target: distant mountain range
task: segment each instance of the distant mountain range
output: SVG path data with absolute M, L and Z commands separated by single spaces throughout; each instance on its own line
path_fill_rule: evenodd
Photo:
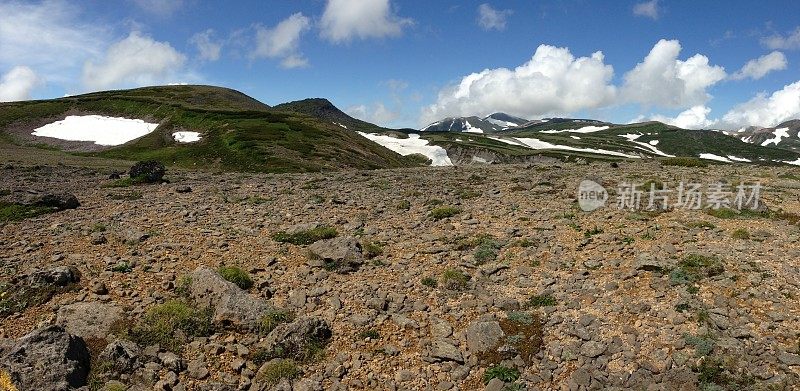
M 688 158 L 710 163 L 800 164 L 800 120 L 788 121 L 774 128 L 753 128 L 730 134 L 707 130 L 687 130 L 657 122 L 615 124 L 589 119 L 551 118 L 530 120 L 498 112 L 484 117 L 473 116 L 443 119 L 420 130 L 386 128 L 349 116 L 326 99 L 318 98 L 290 102 L 271 107 L 237 91 L 213 86 L 163 86 L 94 93 L 57 99 L 0 104 L 0 144 L 35 153 L 37 148 L 58 149 L 66 153 L 129 160 L 157 159 L 174 166 L 234 171 L 283 172 L 412 167 L 431 163 L 436 165 L 537 162 L 556 163 L 560 161 Z M 32 135 L 35 129 L 63 119 L 69 115 L 99 115 L 143 120 L 157 125 L 154 130 L 120 145 L 104 146 Z M 181 140 L 176 134 L 193 134 L 192 141 Z

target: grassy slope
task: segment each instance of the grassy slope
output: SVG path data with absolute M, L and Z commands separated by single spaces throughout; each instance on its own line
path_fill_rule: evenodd
M 124 145 L 100 152 L 85 155 L 128 160 L 157 159 L 167 164 L 190 168 L 210 168 L 234 171 L 279 172 L 315 171 L 345 168 L 367 169 L 411 166 L 415 163 L 354 133 L 308 115 L 273 110 L 261 103 L 238 92 L 224 88 L 201 86 L 146 87 L 132 90 L 102 92 L 53 100 L 0 104 L 0 130 L 12 125 L 17 126 L 43 118 L 55 118 L 69 112 L 84 112 L 138 118 L 159 122 L 161 126 L 153 133 Z M 204 135 L 200 143 L 178 144 L 171 137 L 172 132 L 179 129 L 197 131 Z M 9 135 L 3 135 L 1 140 L 9 141 Z

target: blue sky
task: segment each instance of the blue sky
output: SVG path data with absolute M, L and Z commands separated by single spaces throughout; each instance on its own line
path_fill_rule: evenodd
M 530 118 L 554 116 L 590 117 L 617 122 L 654 119 L 694 128 L 737 128 L 748 125 L 773 126 L 800 113 L 800 1 L 595 1 L 581 0 L 535 1 L 307 0 L 285 1 L 115 0 L 20 2 L 2 0 L 0 4 L 0 100 L 51 98 L 88 91 L 172 83 L 198 83 L 234 87 L 270 105 L 310 97 L 325 97 L 350 114 L 372 122 L 395 127 L 417 127 L 448 115 L 485 115 L 498 110 Z

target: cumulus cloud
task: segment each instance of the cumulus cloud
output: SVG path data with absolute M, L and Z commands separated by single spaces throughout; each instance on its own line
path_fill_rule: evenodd
M 16 66 L 2 76 L 0 80 L 0 102 L 4 102 L 26 100 L 30 99 L 32 90 L 43 83 L 42 81 L 31 68 L 24 66 Z
M 659 18 L 660 14 L 660 10 L 658 4 L 659 0 L 652 0 L 644 2 L 635 4 L 633 8 L 633 13 L 637 16 L 647 17 L 655 20 Z
M 436 103 L 424 108 L 421 123 L 428 123 L 450 116 L 475 115 L 485 115 L 499 111 L 524 117 L 533 118 L 546 115 L 569 113 L 584 109 L 600 107 L 612 103 L 616 95 L 616 89 L 610 82 L 613 76 L 613 67 L 604 63 L 603 52 L 595 52 L 589 57 L 575 58 L 568 49 L 545 45 L 540 45 L 530 60 L 515 69 L 499 68 L 486 70 L 466 76 L 458 84 L 445 88 L 440 92 Z
M 149 13 L 163 17 L 168 17 L 170 16 L 183 7 L 183 0 L 132 0 L 136 5 L 143 10 Z
M 414 23 L 411 19 L 400 17 L 394 14 L 389 0 L 328 0 L 320 22 L 321 36 L 334 43 L 348 42 L 356 38 L 360 39 L 390 37 L 401 35 L 403 28 Z
M 215 39 L 215 33 L 213 29 L 208 29 L 206 31 L 194 34 L 190 39 L 190 43 L 194 45 L 198 51 L 200 59 L 210 61 L 215 61 L 219 59 L 221 54 L 221 50 L 223 45 L 222 41 Z
M 111 87 L 154 84 L 160 83 L 175 75 L 182 67 L 185 62 L 185 56 L 174 49 L 169 43 L 156 41 L 138 32 L 132 32 L 128 37 L 110 46 L 102 59 L 98 61 L 86 61 L 83 70 L 83 81 L 85 86 L 93 90 L 107 89 Z
M 703 105 L 696 105 L 680 113 L 675 117 L 668 117 L 661 115 L 655 115 L 650 118 L 652 120 L 658 121 L 685 129 L 708 129 L 714 126 L 718 122 L 717 120 L 708 118 L 709 114 L 711 113 L 711 109 Z
M 256 45 L 255 49 L 251 54 L 251 58 L 264 58 L 281 59 L 281 66 L 285 68 L 294 68 L 307 66 L 308 62 L 299 51 L 299 46 L 301 35 L 311 28 L 311 20 L 301 13 L 296 13 L 279 23 L 273 28 L 266 28 L 262 26 L 256 26 Z
M 372 123 L 384 126 L 399 118 L 399 113 L 389 109 L 382 103 L 378 102 L 370 106 L 362 105 L 357 105 L 349 107 L 345 110 L 346 113 L 355 118 Z
M 771 53 L 749 61 L 738 71 L 731 76 L 731 79 L 738 80 L 749 78 L 756 80 L 760 79 L 770 72 L 778 70 L 783 70 L 787 68 L 788 63 L 785 55 L 782 52 L 776 51 L 771 52 Z
M 761 39 L 761 44 L 770 49 L 781 49 L 785 50 L 800 49 L 800 25 L 793 31 L 786 35 L 784 35 L 777 33 Z
M 783 89 L 776 91 L 769 95 L 765 93 L 760 93 L 747 102 L 735 106 L 723 116 L 721 123 L 721 127 L 734 129 L 752 125 L 766 126 L 771 127 L 788 120 L 800 118 L 800 81 L 784 86 Z
M 505 30 L 507 21 L 507 17 L 514 12 L 511 10 L 500 10 L 494 9 L 491 5 L 484 3 L 478 7 L 478 25 L 483 29 L 487 31 L 492 30 L 499 30 L 497 31 Z
M 45 74 L 50 81 L 68 82 L 74 79 L 74 73 L 79 70 L 86 58 L 97 55 L 106 44 L 106 37 L 111 35 L 106 29 L 95 24 L 90 24 L 81 22 L 77 7 L 69 1 L 51 0 L 35 3 L 25 3 L 13 1 L 0 1 L 0 65 L 10 68 L 19 64 L 26 64 Z
M 674 108 L 682 108 L 689 107 L 704 103 L 710 99 L 707 89 L 726 77 L 726 73 L 723 67 L 709 65 L 709 58 L 698 53 L 684 61 L 677 59 L 682 47 L 677 40 L 660 40 L 652 49 L 642 62 L 636 65 L 634 69 L 625 74 L 622 90 L 622 97 L 627 101 L 650 105 Z

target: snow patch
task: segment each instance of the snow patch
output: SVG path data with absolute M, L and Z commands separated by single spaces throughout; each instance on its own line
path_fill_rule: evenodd
M 438 146 L 428 145 L 428 140 L 421 139 L 419 134 L 409 134 L 407 139 L 396 138 L 389 136 L 358 132 L 362 136 L 401 155 L 405 156 L 417 153 L 422 154 L 431 159 L 433 166 L 451 166 L 453 165 L 444 148 Z
M 577 136 L 569 136 L 573 139 L 575 139 L 580 140 L 581 138 Z
M 562 133 L 566 132 L 575 133 L 591 133 L 609 129 L 609 126 L 587 126 L 577 129 L 550 130 L 545 130 L 540 133 L 551 133 L 549 134 L 558 133 Z
M 667 157 L 674 157 L 674 155 L 667 154 L 655 147 L 658 143 L 658 140 L 653 140 L 648 143 L 637 141 L 635 141 L 643 135 L 641 133 L 635 134 L 627 133 L 629 134 L 620 135 L 618 136 L 625 138 L 629 141 L 637 145 L 641 149 L 655 154 L 660 156 Z M 655 143 L 652 142 L 655 141 Z
M 751 160 L 744 158 L 737 157 L 735 156 L 729 155 L 726 157 L 732 161 L 739 162 L 752 162 Z
M 796 159 L 798 160 L 792 161 L 784 161 L 783 163 L 800 166 L 800 158 Z
M 109 117 L 97 115 L 86 115 L 82 116 L 67 116 L 64 120 L 56 121 L 33 130 L 32 135 L 42 137 L 48 137 L 71 141 L 89 141 L 101 146 L 112 146 L 121 145 L 150 133 L 156 129 L 159 124 L 149 123 L 142 120 L 117 117 Z
M 180 131 L 172 133 L 173 138 L 180 143 L 190 143 L 199 141 L 201 138 L 201 134 L 197 132 L 185 131 Z
M 464 120 L 465 124 L 465 128 L 464 131 L 470 133 L 483 133 L 483 130 L 479 128 L 475 127 L 470 124 L 468 120 Z
M 495 125 L 499 126 L 503 128 L 503 130 L 517 126 L 518 125 L 512 122 L 500 120 L 493 118 L 489 117 L 485 117 L 487 118 L 483 119 Z
M 766 140 L 762 142 L 761 146 L 766 146 L 772 143 L 777 146 L 781 142 L 783 138 L 789 138 L 789 132 L 788 134 L 789 127 L 785 128 L 778 128 L 773 131 L 774 138 Z
M 653 146 L 657 146 L 659 144 L 660 140 L 652 140 L 647 143 Z
M 640 156 L 626 154 L 621 152 L 611 151 L 602 149 L 584 148 L 579 148 L 554 144 L 534 138 L 517 138 L 516 140 L 533 149 L 550 149 L 574 151 L 608 155 L 629 158 L 640 158 Z
M 731 160 L 725 157 L 713 154 L 707 153 L 702 153 L 698 156 L 702 159 L 718 161 L 722 162 L 731 163 Z

